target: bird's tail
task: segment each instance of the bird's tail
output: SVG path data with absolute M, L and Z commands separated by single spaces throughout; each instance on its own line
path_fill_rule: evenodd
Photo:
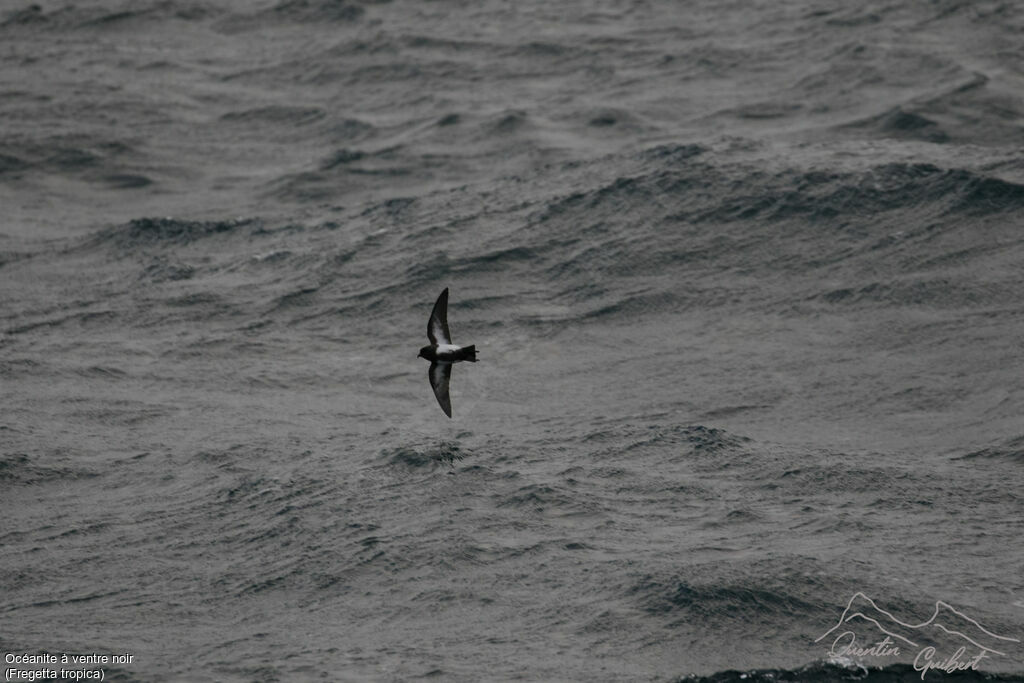
M 475 345 L 469 345 L 461 349 L 461 356 L 460 360 L 464 360 L 472 362 L 476 362 L 477 361 Z

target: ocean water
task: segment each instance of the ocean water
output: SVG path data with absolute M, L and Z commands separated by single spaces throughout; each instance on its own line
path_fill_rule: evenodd
M 1024 681 L 1024 7 L 1014 2 L 656 2 L 236 0 L 45 0 L 2 3 L 0 47 L 0 653 L 132 655 L 130 661 L 66 665 L 116 681 L 916 681 Z M 453 341 L 477 346 L 480 362 L 453 367 L 451 421 L 437 407 L 419 351 L 433 300 L 448 286 Z M 960 674 L 921 666 L 950 658 L 959 646 L 983 659 Z M 842 652 L 846 631 L 864 648 L 888 635 L 900 651 Z

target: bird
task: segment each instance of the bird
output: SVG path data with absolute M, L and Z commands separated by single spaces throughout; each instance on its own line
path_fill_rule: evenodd
M 462 361 L 477 362 L 475 344 L 462 347 L 452 344 L 447 319 L 447 310 L 449 291 L 447 287 L 439 294 L 427 324 L 427 335 L 431 344 L 421 348 L 417 357 L 431 361 L 428 373 L 428 377 L 435 396 L 444 413 L 451 419 L 452 411 L 449 390 L 452 364 Z

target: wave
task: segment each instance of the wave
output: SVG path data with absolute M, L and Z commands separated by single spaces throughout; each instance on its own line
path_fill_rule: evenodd
M 16 177 L 22 172 L 31 167 L 30 163 L 18 157 L 7 154 L 0 154 L 0 177 L 4 176 L 11 177 Z
M 527 325 L 630 319 L 662 313 L 743 305 L 771 294 L 769 289 L 751 283 L 750 276 L 789 274 L 807 276 L 801 289 L 788 288 L 779 306 L 875 307 L 884 306 L 974 307 L 1014 302 L 1015 291 L 996 280 L 964 275 L 964 267 L 991 260 L 1005 245 L 998 233 L 978 244 L 977 230 L 997 230 L 1002 216 L 1024 209 L 1024 186 L 975 171 L 924 164 L 883 164 L 855 173 L 789 169 L 771 173 L 744 166 L 726 168 L 710 164 L 707 149 L 696 145 L 663 145 L 632 154 L 629 161 L 639 172 L 621 174 L 568 193 L 554 193 L 516 207 L 500 237 L 465 243 L 463 231 L 488 215 L 475 206 L 439 222 L 431 200 L 406 196 L 372 201 L 329 222 L 269 226 L 259 219 L 194 220 L 144 217 L 97 232 L 83 244 L 117 249 L 123 257 L 144 255 L 132 284 L 203 280 L 219 273 L 241 271 L 263 279 L 260 301 L 272 303 L 271 312 L 301 308 L 302 321 L 337 313 L 383 315 L 392 311 L 396 295 L 432 288 L 447 280 L 541 282 L 557 315 L 538 320 L 524 314 L 518 322 Z M 402 146 L 372 152 L 358 145 L 340 147 L 320 159 L 317 168 L 277 181 L 275 196 L 295 200 L 334 198 L 342 185 L 370 188 L 377 181 L 367 174 L 400 172 L 408 162 L 411 173 L 423 160 L 405 159 Z M 173 251 L 209 239 L 247 240 L 258 236 L 266 240 L 261 256 L 240 248 L 237 257 L 199 267 L 194 256 Z M 391 279 L 383 286 L 365 286 L 368 263 L 387 263 Z M 911 220 L 918 225 L 905 232 L 895 231 L 892 224 Z M 285 245 L 283 232 L 306 235 Z M 995 215 L 1000 219 L 979 225 L 971 221 Z M 90 157 L 70 155 L 84 164 Z
M 34 252 L 22 251 L 4 251 L 0 250 L 0 268 L 16 262 L 31 258 L 34 256 Z
M 100 476 L 96 473 L 86 469 L 52 465 L 40 463 L 38 458 L 24 453 L 8 453 L 0 456 L 0 485 L 36 485 L 56 481 L 63 481 L 89 479 Z
M 1024 207 L 1024 186 L 965 169 L 939 167 L 926 163 L 889 163 L 858 174 L 827 172 L 784 172 L 764 181 L 749 184 L 756 192 L 729 196 L 719 205 L 693 215 L 695 220 L 787 220 L 796 218 L 814 221 L 876 215 L 881 212 L 911 209 L 919 210 L 922 205 L 934 204 L 948 211 L 982 215 L 991 213 L 1016 211 Z
M 780 476 L 793 490 L 810 490 L 840 493 L 849 492 L 867 493 L 895 489 L 909 497 L 917 483 L 910 474 L 891 469 L 868 469 L 850 466 L 846 461 L 841 464 L 809 464 L 805 466 L 784 471 Z
M 99 325 L 100 326 L 109 325 L 111 321 L 119 315 L 113 310 L 100 310 L 98 311 L 86 311 L 61 315 L 16 325 L 7 329 L 7 334 L 21 334 L 38 329 L 47 329 L 56 328 L 68 324 L 77 324 L 83 326 Z M 80 306 L 89 304 L 80 304 Z
M 169 218 L 149 218 L 134 219 L 125 224 L 100 231 L 87 242 L 92 246 L 113 245 L 120 249 L 129 251 L 144 247 L 159 245 L 184 245 L 213 236 L 233 233 L 249 227 L 250 232 L 261 225 L 259 221 L 244 218 L 213 221 L 198 221 Z
M 1024 464 L 1024 435 L 1007 439 L 997 444 L 969 452 L 957 458 L 967 460 L 983 459 L 1004 460 L 1020 464 Z
M 39 140 L 5 145 L 5 153 L 0 155 L 0 181 L 15 181 L 34 175 L 57 175 L 107 186 L 112 189 L 135 189 L 154 184 L 153 179 L 139 172 L 132 160 L 139 157 L 138 151 L 130 145 L 122 142 L 86 136 L 52 136 Z
M 812 615 L 820 610 L 820 605 L 813 604 L 796 595 L 776 588 L 760 587 L 748 583 L 732 585 L 719 584 L 704 586 L 691 583 L 678 576 L 665 578 L 647 575 L 627 591 L 630 595 L 647 613 L 702 619 L 723 614 L 742 615 L 745 621 L 751 624 L 783 615 L 789 620 L 800 614 Z
M 935 91 L 922 94 L 871 115 L 837 126 L 834 130 L 841 135 L 852 134 L 869 137 L 924 142 L 943 145 L 957 143 L 996 147 L 1024 143 L 1024 134 L 1014 122 L 1022 112 L 1021 104 L 1016 98 L 1008 96 L 998 87 L 990 87 L 991 77 L 981 72 L 970 72 L 960 67 L 949 66 L 956 74 L 949 82 L 939 85 Z
M 202 20 L 217 15 L 218 11 L 203 3 L 181 1 L 154 0 L 147 4 L 136 2 L 124 2 L 120 8 L 112 9 L 100 7 L 84 8 L 71 3 L 48 11 L 38 4 L 32 3 L 20 9 L 9 11 L 0 22 L 0 28 L 34 29 L 52 31 L 65 31 L 71 29 L 118 29 L 141 20 L 163 22 L 170 19 L 186 21 Z
M 658 448 L 684 446 L 688 447 L 695 454 L 717 455 L 725 451 L 736 451 L 741 449 L 752 440 L 747 437 L 732 434 L 722 429 L 700 425 L 691 425 L 687 426 L 674 426 L 649 430 L 647 434 L 625 447 L 626 451 L 650 447 Z
M 920 140 L 935 143 L 946 143 L 950 141 L 950 136 L 936 121 L 928 118 L 922 114 L 910 111 L 904 106 L 898 106 L 879 114 L 844 126 L 849 129 L 872 131 L 884 137 L 908 140 Z
M 145 269 L 139 278 L 157 283 L 190 279 L 195 276 L 196 270 L 192 265 L 171 260 L 164 256 L 156 256 Z
M 87 29 L 117 29 L 142 21 L 164 21 L 168 20 L 197 21 L 216 19 L 215 28 L 224 33 L 252 30 L 278 25 L 282 22 L 300 24 L 327 22 L 355 22 L 365 14 L 365 4 L 373 4 L 374 0 L 355 2 L 348 0 L 280 0 L 270 7 L 253 12 L 230 14 L 213 3 L 184 0 L 152 0 L 148 3 L 123 1 L 120 7 L 80 7 L 70 3 L 48 11 L 38 4 L 33 3 L 7 13 L 0 21 L 0 28 L 13 27 L 50 30 Z
M 922 205 L 935 204 L 948 211 L 984 215 L 992 213 L 1017 211 L 1024 207 L 1024 186 L 967 169 L 939 167 L 929 163 L 888 163 L 857 173 L 787 170 L 769 176 L 755 169 L 738 175 L 725 175 L 722 170 L 708 164 L 693 162 L 683 165 L 618 178 L 595 189 L 552 200 L 534 219 L 538 223 L 579 224 L 582 212 L 584 221 L 628 215 L 639 207 L 641 215 L 658 212 L 675 221 L 694 223 L 714 222 L 810 220 L 814 222 L 876 216 L 881 212 L 911 209 L 919 211 Z M 686 152 L 671 157 L 672 161 L 688 161 L 697 155 Z
M 816 663 L 795 669 L 766 669 L 742 671 L 729 670 L 703 676 L 686 676 L 676 679 L 676 683 L 778 683 L 782 681 L 790 683 L 911 683 L 922 680 L 922 674 L 909 664 L 894 664 L 879 668 L 855 666 L 848 667 L 829 663 Z M 1016 683 L 1022 680 L 1022 674 L 999 674 L 980 671 L 961 671 L 949 674 L 938 672 L 932 675 L 958 683 Z
M 726 169 L 706 162 L 699 148 L 648 151 L 641 159 L 652 159 L 643 172 L 613 178 L 591 188 L 553 197 L 534 210 L 513 244 L 534 256 L 523 260 L 534 274 L 540 268 L 574 306 L 574 315 L 591 319 L 725 305 L 764 295 L 764 287 L 743 289 L 744 279 L 736 278 L 723 289 L 721 273 L 814 276 L 808 283 L 841 280 L 845 285 L 805 295 L 828 305 L 875 305 L 963 307 L 1012 302 L 1015 292 L 1001 281 L 965 276 L 961 267 L 992 261 L 1007 247 L 1002 220 L 1024 209 L 1024 186 L 974 170 L 905 163 L 882 164 L 857 172 L 785 170 L 769 174 L 752 168 Z M 683 290 L 664 275 L 685 274 L 689 285 Z M 629 277 L 630 288 L 610 284 Z M 581 312 L 578 303 L 594 302 Z M 978 240 L 979 230 L 991 237 Z
M 443 442 L 433 446 L 423 447 L 404 446 L 381 450 L 380 458 L 393 466 L 400 466 L 413 469 L 426 468 L 431 468 L 439 466 L 453 466 L 455 462 L 463 460 L 467 455 L 459 444 L 455 442 Z
M 319 107 L 274 105 L 229 112 L 220 116 L 220 121 L 250 127 L 254 125 L 261 125 L 271 127 L 288 126 L 299 127 L 323 120 L 327 113 Z
M 850 305 L 883 303 L 903 305 L 948 307 L 955 308 L 969 307 L 985 304 L 1012 304 L 1019 297 L 997 283 L 986 283 L 956 280 L 949 277 L 930 278 L 917 276 L 912 276 L 887 282 L 873 282 L 854 288 L 843 287 L 817 295 L 814 299 L 830 304 Z
M 227 34 L 258 30 L 264 28 L 278 26 L 282 23 L 307 24 L 314 23 L 349 23 L 359 21 L 365 13 L 364 2 L 352 2 L 348 0 L 281 0 L 272 6 L 254 12 L 234 14 L 217 21 L 215 27 L 220 32 Z
M 555 517 L 586 516 L 596 515 L 608 510 L 604 504 L 569 487 L 551 483 L 535 483 L 523 486 L 512 492 L 494 495 L 496 506 L 500 508 L 507 507 Z

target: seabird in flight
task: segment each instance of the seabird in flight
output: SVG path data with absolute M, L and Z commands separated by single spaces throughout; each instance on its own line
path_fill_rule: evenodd
M 462 361 L 477 362 L 475 344 L 463 347 L 452 344 L 447 319 L 448 287 L 438 297 L 428 322 L 427 334 L 431 344 L 420 349 L 418 356 L 431 361 L 428 373 L 431 386 L 440 406 L 448 417 L 452 418 L 452 412 L 449 391 L 452 364 Z

